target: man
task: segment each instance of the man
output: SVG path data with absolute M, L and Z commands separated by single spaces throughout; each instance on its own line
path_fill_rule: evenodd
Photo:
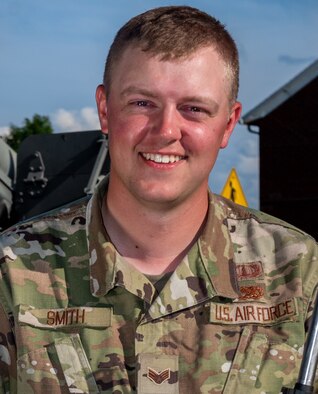
M 111 159 L 110 175 L 99 186 L 92 198 L 16 226 L 2 234 L 0 336 L 2 382 L 3 392 L 36 393 L 279 393 L 283 386 L 293 387 L 298 373 L 311 305 L 318 277 L 316 244 L 313 239 L 289 225 L 259 212 L 236 205 L 208 191 L 208 177 L 220 149 L 226 146 L 241 112 L 241 104 L 236 101 L 238 86 L 238 55 L 234 42 L 223 26 L 211 16 L 190 7 L 163 7 L 149 11 L 130 20 L 118 33 L 110 50 L 106 64 L 103 84 L 97 88 L 96 97 L 102 131 L 108 134 Z

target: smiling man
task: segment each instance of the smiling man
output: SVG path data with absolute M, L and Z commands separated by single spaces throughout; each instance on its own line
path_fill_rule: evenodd
M 109 148 L 112 162 L 104 214 L 107 230 L 117 249 L 133 265 L 144 273 L 161 274 L 175 267 L 181 261 L 187 248 L 195 239 L 206 217 L 208 206 L 207 192 L 209 175 L 220 149 L 225 147 L 240 115 L 241 104 L 229 99 L 230 81 L 224 61 L 214 47 L 205 45 L 177 58 L 163 61 L 160 54 L 149 54 L 133 43 L 125 49 L 116 63 L 116 69 L 111 75 L 108 93 L 103 84 L 98 87 L 96 95 L 102 130 L 109 135 Z M 186 219 L 181 223 L 180 218 Z
M 259 212 L 236 205 L 208 190 L 208 178 L 220 149 L 225 148 L 241 113 L 241 104 L 237 102 L 238 80 L 238 54 L 234 41 L 221 23 L 209 15 L 190 7 L 160 7 L 135 17 L 119 30 L 110 49 L 106 63 L 103 84 L 97 87 L 96 98 L 102 132 L 108 135 L 111 160 L 110 175 L 99 185 L 93 197 L 8 229 L 1 237 L 2 246 L 0 288 L 0 361 L 3 392 L 44 393 L 248 393 L 279 393 L 282 386 L 293 387 L 297 377 L 318 276 L 316 243 L 312 238 L 288 224 Z

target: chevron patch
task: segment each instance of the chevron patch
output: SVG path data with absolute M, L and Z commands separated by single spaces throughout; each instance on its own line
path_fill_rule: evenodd
M 137 390 L 138 394 L 179 394 L 179 373 L 178 369 L 179 363 L 178 355 L 168 355 L 156 353 L 139 353 L 137 360 Z
M 148 368 L 147 377 L 153 382 L 158 385 L 159 385 L 168 380 L 169 380 L 170 376 L 170 368 L 166 368 L 166 369 L 160 372 L 158 372 L 155 370 L 149 367 Z

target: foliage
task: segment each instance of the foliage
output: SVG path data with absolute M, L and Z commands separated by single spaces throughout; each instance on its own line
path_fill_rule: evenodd
M 25 118 L 23 126 L 19 127 L 13 124 L 10 125 L 10 133 L 5 139 L 7 143 L 10 147 L 16 151 L 18 151 L 19 147 L 24 139 L 30 135 L 39 134 L 49 134 L 53 133 L 53 129 L 49 117 L 35 114 L 32 119 Z

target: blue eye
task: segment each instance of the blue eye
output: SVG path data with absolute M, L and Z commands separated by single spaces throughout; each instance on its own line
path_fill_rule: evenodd
M 194 107 L 191 107 L 189 108 L 191 112 L 202 112 L 202 109 L 198 107 L 192 106 Z
M 190 114 L 196 115 L 196 114 L 201 116 L 202 115 L 207 115 L 208 113 L 208 111 L 202 107 L 194 106 L 189 105 L 184 107 L 185 112 L 189 113 Z
M 144 100 L 139 100 L 140 101 L 136 101 L 135 105 L 136 103 L 137 106 L 144 107 L 148 105 L 148 102 Z

